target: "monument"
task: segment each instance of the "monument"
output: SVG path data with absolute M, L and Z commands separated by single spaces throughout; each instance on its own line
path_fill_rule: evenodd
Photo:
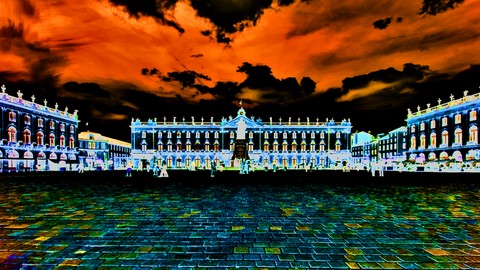
M 247 145 L 245 137 L 246 129 L 247 128 L 246 124 L 242 118 L 241 117 L 237 124 L 237 133 L 236 135 L 234 151 L 231 160 L 232 160 L 235 167 L 239 167 L 237 166 L 240 165 L 242 161 L 249 160 Z

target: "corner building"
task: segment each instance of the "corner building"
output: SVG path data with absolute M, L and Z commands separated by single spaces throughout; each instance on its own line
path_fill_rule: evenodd
M 478 129 L 479 123 L 478 114 L 480 107 L 480 93 L 468 95 L 468 91 L 464 91 L 464 96 L 456 100 L 452 94 L 449 102 L 443 103 L 438 98 L 438 105 L 434 106 L 427 104 L 427 108 L 421 111 L 419 106 L 416 112 L 412 112 L 409 108 L 407 117 L 408 147 L 406 153 L 407 160 L 418 162 L 455 161 L 460 162 L 478 160 L 480 159 L 480 146 L 478 140 Z
M 132 157 L 134 161 L 134 166 L 138 166 L 141 160 L 150 162 L 150 164 L 159 163 L 165 161 L 169 168 L 189 168 L 193 161 L 195 168 L 209 168 L 212 161 L 216 164 L 222 164 L 226 167 L 236 167 L 232 158 L 235 148 L 238 126 L 241 119 L 245 124 L 245 140 L 249 158 L 259 167 L 295 169 L 303 168 L 307 165 L 318 168 L 327 167 L 334 165 L 351 158 L 350 149 L 351 122 L 346 120 L 336 122 L 332 119 L 321 122 L 317 119 L 311 122 L 307 116 L 306 121 L 296 120 L 289 118 L 285 120 L 280 118 L 278 122 L 273 122 L 271 117 L 267 123 L 253 117 L 247 117 L 245 110 L 240 107 L 235 118 L 222 118 L 220 122 L 216 122 L 211 118 L 207 120 L 202 117 L 198 121 L 193 117 L 187 121 L 183 117 L 179 122 L 175 116 L 171 122 L 164 118 L 162 122 L 155 119 L 142 122 L 138 119 L 131 121 L 131 133 Z
M 0 167 L 2 171 L 21 171 L 42 170 L 58 170 L 61 163 L 70 165 L 78 162 L 78 136 L 77 131 L 79 122 L 77 112 L 69 113 L 67 107 L 63 110 L 58 109 L 58 104 L 53 108 L 47 106 L 47 101 L 45 100 L 43 105 L 34 102 L 36 97 L 32 96 L 30 101 L 23 99 L 23 95 L 19 90 L 16 96 L 9 95 L 6 91 L 6 87 L 2 84 L 0 96 L 0 106 L 2 111 L 0 133 L 1 137 L 0 146 Z

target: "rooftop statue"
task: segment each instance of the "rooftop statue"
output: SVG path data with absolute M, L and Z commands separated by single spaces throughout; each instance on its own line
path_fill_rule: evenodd
M 245 139 L 246 125 L 242 118 L 238 121 L 237 128 L 237 137 L 235 138 L 243 140 Z

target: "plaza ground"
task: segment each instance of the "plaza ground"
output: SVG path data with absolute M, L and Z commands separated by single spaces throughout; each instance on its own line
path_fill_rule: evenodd
M 134 172 L 133 177 L 125 177 L 122 171 L 105 172 L 65 173 L 55 172 L 35 174 L 1 174 L 0 179 L 0 269 L 200 269 L 320 268 L 381 269 L 480 269 L 480 202 L 478 173 L 438 173 L 386 172 L 384 177 L 373 177 L 368 172 L 316 171 L 257 171 L 245 176 L 233 171 L 225 171 L 210 178 L 210 171 L 171 171 L 167 178 L 154 178 L 149 172 Z

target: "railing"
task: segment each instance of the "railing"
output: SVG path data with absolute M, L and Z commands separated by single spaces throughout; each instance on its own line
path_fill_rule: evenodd
M 22 105 L 30 109 L 35 109 L 39 111 L 44 111 L 48 112 L 52 114 L 56 114 L 61 116 L 77 120 L 78 118 L 77 112 L 71 113 L 66 112 L 68 111 L 61 111 L 56 108 L 52 108 L 30 101 L 28 101 L 19 97 L 15 97 L 3 92 L 4 93 L 0 93 L 0 100 L 17 105 Z
M 407 116 L 407 118 L 417 117 L 430 112 L 442 110 L 450 107 L 462 104 L 468 102 L 476 100 L 480 98 L 480 93 L 478 93 L 471 95 L 467 96 L 441 104 L 436 105 L 438 106 L 428 107 L 429 108 L 423 110 L 419 110 L 416 112 L 411 112 L 409 109 L 409 112 Z

